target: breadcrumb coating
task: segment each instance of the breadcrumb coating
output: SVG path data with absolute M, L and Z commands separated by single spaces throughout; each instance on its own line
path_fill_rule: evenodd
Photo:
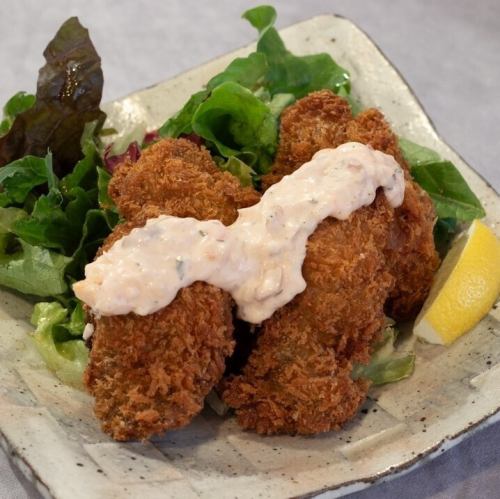
M 384 307 L 396 318 L 411 316 L 418 310 L 428 292 L 431 280 L 439 262 L 433 241 L 434 210 L 430 199 L 412 180 L 398 146 L 397 139 L 379 111 L 370 108 L 353 119 L 346 101 L 328 91 L 319 91 L 305 97 L 284 111 L 281 118 L 280 145 L 272 173 L 263 178 L 263 187 L 267 188 L 311 159 L 314 153 L 323 148 L 336 147 L 348 141 L 359 141 L 393 156 L 405 170 L 406 188 L 404 204 L 395 210 L 390 207 L 380 192 L 372 205 L 358 210 L 345 222 L 326 218 L 309 239 L 302 272 L 307 283 L 306 290 L 264 322 L 255 348 L 241 374 L 227 379 L 221 384 L 223 400 L 235 410 L 240 426 L 265 434 L 285 433 L 313 434 L 338 428 L 354 415 L 365 398 L 369 385 L 366 381 L 351 379 L 353 363 L 368 362 L 372 346 L 384 324 Z
M 202 282 L 198 282 L 180 291 L 172 303 L 153 314 L 142 316 L 134 314 L 98 318 L 94 320 L 95 329 L 89 364 L 85 373 L 85 383 L 89 392 L 95 397 L 95 414 L 101 420 L 103 430 L 117 440 L 146 439 L 170 429 L 186 425 L 202 409 L 205 396 L 222 377 L 225 367 L 225 358 L 231 354 L 234 347 L 231 297 L 225 292 Z M 229 174 L 220 172 L 213 163 L 208 152 L 185 140 L 162 140 L 145 151 L 137 163 L 123 163 L 112 179 L 109 192 L 128 221 L 117 226 L 101 248 L 101 253 L 133 229 L 144 225 L 147 219 L 162 214 L 203 219 L 216 218 L 229 225 L 237 218 L 237 209 L 257 202 L 260 196 L 253 190 L 240 187 L 238 180 Z
M 397 138 L 379 111 L 370 108 L 353 118 L 347 102 L 329 91 L 319 91 L 300 100 L 282 112 L 279 147 L 273 171 L 261 180 L 264 190 L 309 161 L 316 151 L 355 140 L 394 156 L 405 171 L 405 200 L 400 208 L 392 209 L 380 192 L 372 205 L 359 209 L 345 222 L 330 218 L 323 221 L 309 239 L 302 271 L 308 288 L 261 325 L 256 344 L 240 374 L 228 377 L 219 384 L 224 401 L 234 409 L 240 426 L 265 434 L 313 434 L 339 428 L 354 416 L 366 396 L 370 384 L 365 380 L 352 380 L 352 365 L 369 361 L 373 345 L 385 322 L 384 312 L 397 319 L 415 316 L 426 296 L 439 261 L 433 242 L 434 209 L 428 196 L 414 183 L 399 149 Z M 186 424 L 201 410 L 204 398 L 223 375 L 226 359 L 234 349 L 231 297 L 227 293 L 207 284 L 198 282 L 182 290 L 170 305 L 149 316 L 126 315 L 96 319 L 93 346 L 84 381 L 96 400 L 95 411 L 105 431 L 118 440 L 143 439 Z M 137 163 L 123 163 L 115 172 L 108 191 L 127 221 L 113 231 L 101 251 L 134 228 L 144 225 L 147 219 L 162 214 L 201 219 L 218 219 L 228 226 L 237 218 L 237 209 L 257 203 L 260 195 L 251 188 L 242 188 L 236 178 L 217 169 L 208 151 L 184 139 L 166 139 L 146 149 Z
M 259 195 L 253 188 L 240 186 L 239 181 L 229 173 L 220 171 L 214 163 L 208 151 L 185 139 L 165 139 L 147 148 L 136 163 L 124 163 L 115 172 L 109 184 L 109 193 L 115 202 L 122 216 L 128 220 L 133 218 L 146 207 L 157 207 L 162 213 L 183 217 L 192 217 L 198 219 L 217 219 L 229 226 L 237 217 L 237 209 L 249 206 L 259 201 Z

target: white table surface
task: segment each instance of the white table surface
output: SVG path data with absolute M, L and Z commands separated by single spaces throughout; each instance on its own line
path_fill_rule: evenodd
M 337 13 L 350 18 L 369 34 L 398 68 L 413 88 L 444 139 L 453 147 L 500 192 L 500 0 L 414 0 L 410 2 L 354 0 L 321 1 L 273 0 L 279 12 L 278 27 L 282 27 L 318 14 Z M 43 64 L 42 51 L 61 23 L 71 15 L 77 15 L 88 29 L 101 56 L 105 77 L 104 100 L 112 100 L 138 89 L 161 81 L 254 40 L 255 32 L 239 18 L 241 13 L 256 3 L 239 0 L 127 0 L 106 2 L 97 0 L 2 0 L 0 4 L 0 104 L 18 90 L 34 91 L 38 68 Z M 454 498 L 475 499 L 500 497 L 500 423 L 477 433 L 456 447 L 409 474 L 349 496 L 353 498 Z M 6 456 L 0 450 L 0 499 L 38 498 L 37 493 L 10 465 Z

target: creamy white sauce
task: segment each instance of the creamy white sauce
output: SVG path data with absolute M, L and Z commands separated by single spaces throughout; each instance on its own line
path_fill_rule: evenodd
M 333 149 L 324 149 L 315 154 L 312 160 L 267 190 L 257 205 L 239 210 L 239 218 L 229 227 L 216 220 L 200 221 L 195 219 L 163 216 L 148 220 L 144 227 L 135 229 L 119 240 L 106 252 L 85 268 L 86 278 L 73 286 L 76 296 L 88 304 L 96 315 L 117 315 L 132 312 L 141 315 L 150 314 L 168 305 L 175 297 L 178 291 L 196 281 L 203 281 L 229 292 L 237 303 L 239 318 L 252 323 L 260 323 L 304 290 L 306 285 L 301 271 L 306 252 L 306 241 L 320 222 L 330 216 L 345 221 L 356 209 L 374 202 L 377 188 L 382 187 L 389 203 L 394 207 L 400 206 L 404 197 L 404 173 L 393 157 L 359 143 L 350 142 Z
M 93 324 L 89 323 L 87 323 L 84 328 L 83 335 L 83 340 L 86 341 L 91 338 L 94 332 L 94 328 Z

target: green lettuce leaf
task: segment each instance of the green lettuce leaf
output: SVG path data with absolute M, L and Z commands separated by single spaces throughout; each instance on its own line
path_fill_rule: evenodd
M 406 139 L 400 138 L 399 143 L 402 152 L 410 167 L 411 174 L 415 180 L 430 196 L 433 201 L 438 218 L 455 219 L 459 221 L 468 221 L 485 216 L 485 212 L 479 200 L 472 191 L 463 177 L 454 164 L 450 161 L 442 160 L 436 152 L 430 149 L 412 142 Z
M 36 348 L 48 367 L 65 383 L 79 388 L 83 386 L 82 378 L 84 370 L 88 362 L 88 351 L 82 339 L 74 339 L 83 332 L 84 323 L 83 310 L 78 302 L 68 319 L 68 310 L 57 302 L 43 302 L 36 304 L 30 321 L 36 328 L 32 338 Z
M 193 116 L 192 125 L 194 132 L 214 145 L 220 154 L 227 158 L 237 155 L 241 152 L 247 152 L 255 155 L 258 160 L 254 166 L 257 172 L 264 173 L 272 160 L 277 145 L 277 122 L 269 107 L 247 89 L 234 82 L 225 82 L 213 90 L 211 94 L 198 108 Z
M 12 226 L 18 221 L 28 216 L 28 214 L 23 209 L 12 207 L 4 208 L 0 207 L 0 254 L 7 253 L 15 239 L 14 235 L 12 233 Z
M 372 362 L 364 368 L 361 376 L 370 379 L 375 386 L 376 386 L 399 381 L 408 377 L 413 373 L 415 360 L 415 354 L 411 353 L 401 356 L 395 356 L 385 359 Z
M 118 216 L 116 214 L 116 219 L 112 219 L 104 210 L 98 209 L 92 209 L 86 213 L 85 221 L 81 229 L 81 237 L 78 246 L 72 256 L 66 270 L 66 274 L 72 281 L 82 279 L 84 275 L 84 271 L 85 265 L 93 260 L 97 251 L 102 244 L 104 240 L 110 233 L 113 227 L 118 222 Z
M 250 22 L 252 26 L 256 28 L 260 35 L 260 39 L 264 35 L 266 31 L 270 29 L 276 21 L 277 17 L 277 13 L 274 7 L 267 5 L 262 5 L 254 8 L 250 9 L 243 13 L 242 17 Z M 280 49 L 284 52 L 286 50 L 283 43 L 281 41 L 281 45 Z
M 81 338 L 83 334 L 86 323 L 86 319 L 84 309 L 81 301 L 77 300 L 67 322 L 61 323 L 55 326 L 55 330 L 60 331 L 57 336 L 60 338 L 64 338 L 68 335 L 75 337 Z M 72 307 L 75 300 L 72 300 L 71 305 Z
M 36 97 L 33 95 L 22 91 L 17 93 L 8 100 L 3 109 L 3 119 L 0 123 L 0 137 L 6 134 L 10 129 L 16 117 L 29 109 L 35 104 Z
M 112 230 L 120 221 L 120 216 L 117 208 L 113 200 L 109 195 L 108 190 L 109 183 L 112 177 L 104 168 L 97 167 L 98 178 L 97 182 L 98 194 L 98 204 L 104 219 L 109 229 Z M 105 230 L 101 232 L 101 241 L 106 237 Z M 89 222 L 87 220 L 84 229 L 84 233 Z
M 407 139 L 400 137 L 399 140 L 399 146 L 404 157 L 410 166 L 413 167 L 432 162 L 433 163 L 441 160 L 440 156 L 436 152 L 431 149 L 424 146 L 419 145 Z
M 295 102 L 295 96 L 292 94 L 280 93 L 274 95 L 268 104 L 271 112 L 278 121 L 281 115 L 281 114 L 284 109 Z
M 266 55 L 268 66 L 268 70 L 265 76 L 264 86 L 268 88 L 272 95 L 279 93 L 292 93 L 296 98 L 300 98 L 315 90 L 329 89 L 337 93 L 343 88 L 348 93 L 350 88 L 349 75 L 347 71 L 335 63 L 329 54 L 323 53 L 304 56 L 296 56 L 287 50 L 274 25 L 276 18 L 276 12 L 273 7 L 264 5 L 246 11 L 242 17 L 250 22 L 259 32 L 259 39 L 257 45 L 257 52 Z
M 68 291 L 68 286 L 65 279 L 65 268 L 72 259 L 59 253 L 37 246 L 33 246 L 21 240 L 19 243 L 20 249 L 12 253 L 1 253 L 0 258 L 0 285 L 6 286 L 25 294 L 35 295 L 44 297 L 61 295 Z
M 423 163 L 411 168 L 411 173 L 416 182 L 425 190 L 427 191 L 433 201 L 437 214 L 439 218 L 453 218 L 463 221 L 469 221 L 486 216 L 485 212 L 479 200 L 472 191 L 454 164 L 448 161 L 440 161 L 438 162 Z
M 96 120 L 101 126 L 106 116 L 99 108 L 102 93 L 103 77 L 99 57 L 88 35 L 88 31 L 83 28 L 76 17 L 72 17 L 63 24 L 44 52 L 47 63 L 39 72 L 35 105 L 16 116 L 9 131 L 0 138 L 0 167 L 27 155 L 44 156 L 49 148 L 54 156 L 54 171 L 60 176 L 72 170 L 75 164 L 82 156 L 80 145 L 80 139 L 86 123 Z
M 68 193 L 66 197 L 66 206 L 64 210 L 64 214 L 69 224 L 72 228 L 68 234 L 72 236 L 73 244 L 70 248 L 70 250 L 74 247 L 79 240 L 81 235 L 81 229 L 85 221 L 87 212 L 95 208 L 97 204 L 98 194 L 98 187 L 86 191 L 80 187 L 73 187 Z
M 52 156 L 49 152 L 44 158 L 40 158 L 32 156 L 26 156 L 5 166 L 0 169 L 0 184 L 3 190 L 0 197 L 0 204 L 4 206 L 13 203 L 23 204 L 28 195 L 35 187 L 46 184 L 53 186 L 57 185 L 57 179 L 54 174 L 52 168 Z
M 239 158 L 235 156 L 231 156 L 225 161 L 216 161 L 220 169 L 224 171 L 227 171 L 239 179 L 241 185 L 245 187 L 246 186 L 251 186 L 253 183 L 253 179 L 256 173 L 251 167 Z
M 24 241 L 32 245 L 41 246 L 46 248 L 61 249 L 67 254 L 74 243 L 75 237 L 77 237 L 78 227 L 71 224 L 62 208 L 63 197 L 58 190 L 51 190 L 48 195 L 43 195 L 38 198 L 30 215 L 16 222 L 11 231 Z
M 192 95 L 182 109 L 171 118 L 167 120 L 165 124 L 161 127 L 158 132 L 161 137 L 171 137 L 176 138 L 183 134 L 193 133 L 192 124 L 193 117 L 198 108 L 201 104 L 208 96 L 211 93 L 207 90 L 202 90 Z
M 99 138 L 99 121 L 94 121 L 85 124 L 84 130 L 80 142 L 83 158 L 78 161 L 74 167 L 65 177 L 61 179 L 59 187 L 62 193 L 67 194 L 73 187 L 79 187 L 87 190 L 96 188 L 97 174 L 96 165 L 101 165 L 102 161 L 100 151 L 102 148 Z
M 12 232 L 29 244 L 62 250 L 66 254 L 71 254 L 78 245 L 81 235 L 81 229 L 88 211 L 92 209 L 96 203 L 97 191 L 86 191 L 76 186 L 68 194 L 65 200 L 59 190 L 51 189 L 47 195 L 43 195 L 38 198 L 30 215 L 20 220 L 13 225 Z
M 451 246 L 452 241 L 456 235 L 460 230 L 460 227 L 457 220 L 454 218 L 441 218 L 436 221 L 434 228 L 434 240 L 436 248 L 441 258 L 444 258 Z
M 103 209 L 118 213 L 115 203 L 109 195 L 108 190 L 109 183 L 112 177 L 105 169 L 98 167 L 97 169 L 98 177 L 97 181 L 98 193 L 98 200 L 99 206 Z
M 259 88 L 263 85 L 265 76 L 268 70 L 267 58 L 263 53 L 254 52 L 244 58 L 237 58 L 231 62 L 225 70 L 214 77 L 208 82 L 206 86 L 208 90 L 212 90 L 221 84 L 229 81 L 237 83 L 251 90 L 255 90 Z
M 375 386 L 398 381 L 408 377 L 412 374 L 414 369 L 415 355 L 413 352 L 397 352 L 393 346 L 397 337 L 397 330 L 390 323 L 383 331 L 381 340 L 375 345 L 371 360 L 368 365 L 359 364 L 355 365 L 353 371 L 353 379 L 364 378 L 370 379 Z

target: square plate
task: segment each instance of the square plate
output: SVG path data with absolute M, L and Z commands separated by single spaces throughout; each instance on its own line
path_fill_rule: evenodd
M 395 472 L 409 469 L 440 450 L 451 447 L 475 428 L 500 419 L 500 310 L 494 309 L 475 329 L 448 348 L 417 343 L 416 371 L 410 379 L 373 390 L 359 415 L 342 430 L 310 438 L 281 436 L 265 438 L 240 430 L 233 418 L 222 419 L 207 409 L 188 427 L 147 443 L 115 443 L 101 432 L 92 412 L 92 399 L 85 394 L 60 384 L 44 367 L 27 340 L 31 304 L 10 292 L 0 291 L 0 442 L 23 472 L 36 483 L 43 496 L 56 498 L 209 497 L 284 497 L 319 494 L 334 497 L 363 488 Z M 500 231 L 500 200 L 494 190 L 439 138 L 425 113 L 403 79 L 365 34 L 346 19 L 334 16 L 320 16 L 285 29 L 281 32 L 288 48 L 299 54 L 327 52 L 351 72 L 355 96 L 366 106 L 380 107 L 398 134 L 432 148 L 456 164 L 487 210 L 487 222 Z M 108 124 L 120 129 L 141 120 L 154 128 L 180 108 L 187 98 L 234 58 L 251 52 L 252 46 L 227 55 L 170 80 L 107 105 Z

